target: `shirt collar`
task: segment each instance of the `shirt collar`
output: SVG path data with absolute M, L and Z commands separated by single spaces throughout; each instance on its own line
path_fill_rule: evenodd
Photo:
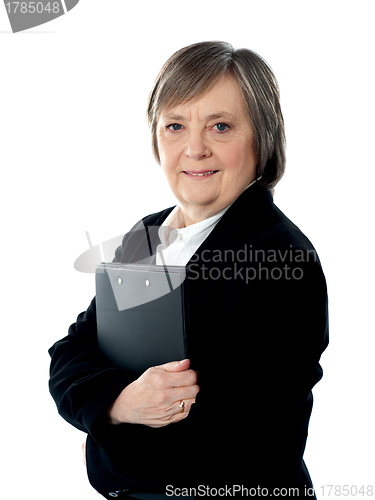
M 229 208 L 229 206 L 218 213 L 204 220 L 186 227 L 181 227 L 183 224 L 183 218 L 180 207 L 176 206 L 163 223 L 159 230 L 159 236 L 163 246 L 168 246 L 174 242 L 179 234 L 181 234 L 186 245 L 193 245 L 196 243 L 201 242 L 202 237 L 204 238 L 206 234 L 218 221 Z

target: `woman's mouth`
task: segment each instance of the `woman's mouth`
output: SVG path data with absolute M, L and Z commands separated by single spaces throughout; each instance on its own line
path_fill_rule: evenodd
M 219 171 L 217 170 L 213 170 L 209 171 L 182 171 L 186 174 L 192 176 L 198 177 L 209 176 L 214 174 Z

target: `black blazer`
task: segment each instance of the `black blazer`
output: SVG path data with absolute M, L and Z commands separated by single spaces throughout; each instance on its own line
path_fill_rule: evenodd
M 231 206 L 189 262 L 190 324 L 189 350 L 193 368 L 200 373 L 200 391 L 188 417 L 180 422 L 158 429 L 132 424 L 113 426 L 107 423 L 106 410 L 126 385 L 134 380 L 133 374 L 110 367 L 97 349 L 95 299 L 70 328 L 68 336 L 58 342 L 50 349 L 51 361 L 50 391 L 62 416 L 78 429 L 88 433 L 87 458 L 89 480 L 95 489 L 108 498 L 113 491 L 165 491 L 166 485 L 184 487 L 240 485 L 246 488 L 300 488 L 299 497 L 312 485 L 303 457 L 313 400 L 311 389 L 323 377 L 319 359 L 328 343 L 327 297 L 325 280 L 319 260 L 311 243 L 301 232 L 274 204 L 270 193 L 255 184 L 246 190 Z M 173 208 L 143 218 L 124 238 L 122 245 L 116 252 L 115 260 L 122 262 L 152 260 L 159 241 L 157 230 Z

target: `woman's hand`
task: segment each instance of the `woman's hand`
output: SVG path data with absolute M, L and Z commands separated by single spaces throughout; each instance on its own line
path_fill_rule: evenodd
M 161 427 L 186 418 L 199 390 L 198 382 L 198 373 L 190 368 L 190 360 L 186 359 L 178 362 L 172 362 L 149 368 L 139 378 L 124 389 L 108 410 L 109 419 L 111 424 L 130 423 L 142 424 L 152 427 Z M 185 402 L 183 412 L 180 405 L 181 401 Z

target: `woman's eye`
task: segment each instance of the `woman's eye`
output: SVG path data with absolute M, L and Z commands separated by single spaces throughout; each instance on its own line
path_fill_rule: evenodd
M 177 131 L 181 130 L 182 126 L 180 124 L 174 123 L 175 124 L 171 124 L 166 127 L 168 130 Z
M 225 123 L 218 123 L 214 125 L 214 128 L 220 132 L 223 132 L 227 130 L 228 128 L 229 130 L 229 125 Z

